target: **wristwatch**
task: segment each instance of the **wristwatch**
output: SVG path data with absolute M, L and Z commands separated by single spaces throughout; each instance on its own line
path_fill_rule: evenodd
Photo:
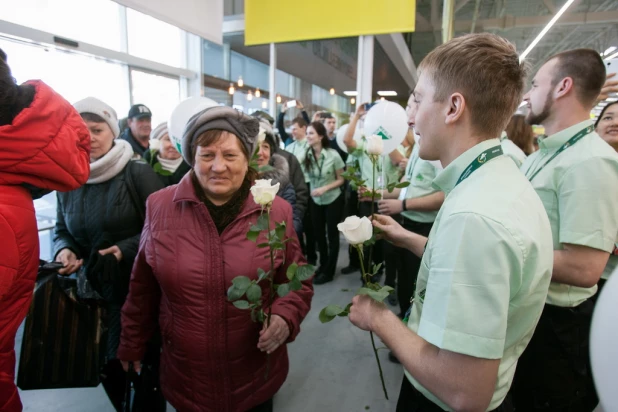
M 406 200 L 404 200 L 406 199 L 402 200 L 402 209 L 403 211 L 407 211 L 407 209 Z

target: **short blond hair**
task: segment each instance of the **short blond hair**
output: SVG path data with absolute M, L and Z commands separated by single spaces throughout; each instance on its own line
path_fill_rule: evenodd
M 424 58 L 419 67 L 420 72 L 425 70 L 435 87 L 434 101 L 444 101 L 450 94 L 458 92 L 463 95 L 471 115 L 472 123 L 478 133 L 489 138 L 499 137 L 521 101 L 529 65 L 520 62 L 514 45 L 502 37 L 487 32 L 477 34 L 470 34 L 455 38 L 437 47 Z

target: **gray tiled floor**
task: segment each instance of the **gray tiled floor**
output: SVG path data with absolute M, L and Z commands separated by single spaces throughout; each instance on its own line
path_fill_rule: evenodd
M 296 342 L 289 345 L 290 371 L 287 380 L 275 398 L 275 411 L 280 412 L 359 412 L 368 410 L 378 412 L 394 411 L 403 374 L 401 366 L 389 363 L 386 350 L 379 351 L 390 400 L 385 400 L 371 346 L 369 334 L 352 326 L 347 319 L 339 318 L 326 325 L 319 323 L 318 314 L 322 307 L 332 303 L 346 305 L 360 285 L 358 273 L 346 276 L 338 275 L 334 281 L 325 285 L 316 286 L 311 310 L 302 325 L 302 330 Z M 22 391 L 21 396 L 25 411 L 65 412 L 74 411 L 103 412 L 113 410 L 101 386 L 97 388 L 64 390 Z M 339 268 L 347 264 L 347 245 L 342 241 Z M 18 335 L 16 349 L 20 347 L 22 335 Z

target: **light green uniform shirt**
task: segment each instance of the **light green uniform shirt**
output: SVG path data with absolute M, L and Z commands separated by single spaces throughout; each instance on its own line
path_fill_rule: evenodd
M 521 167 L 521 166 L 527 157 L 525 153 L 514 143 L 508 138 L 504 131 L 500 139 L 502 148 L 504 154 L 511 158 L 515 163 L 517 167 Z
M 564 243 L 586 246 L 611 253 L 617 238 L 618 226 L 618 154 L 594 132 L 592 132 L 562 152 L 542 169 L 530 182 L 543 202 L 551 223 L 554 250 L 562 250 Z M 587 120 L 539 141 L 539 150 L 528 157 L 521 169 L 529 178 L 548 161 L 551 156 L 565 143 L 581 130 L 593 124 L 591 120 Z M 584 288 L 553 282 L 550 286 L 547 303 L 553 305 L 563 307 L 576 307 L 596 293 L 598 287 Z
M 373 164 L 370 157 L 365 152 L 358 160 L 360 167 L 361 177 L 365 182 L 365 186 L 369 189 L 377 189 L 384 188 L 389 184 L 393 182 L 398 182 L 400 177 L 398 165 L 393 165 L 388 155 L 380 157 L 376 163 L 375 180 L 375 186 L 373 180 Z M 361 142 L 357 142 L 357 150 L 359 149 L 363 151 L 365 150 L 366 140 L 363 138 Z M 379 183 L 383 176 L 385 182 L 381 185 Z
M 303 164 L 307 152 L 308 146 L 307 140 L 305 137 L 301 142 L 295 141 L 288 145 L 285 150 L 293 154 L 298 160 L 301 165 Z M 305 183 L 309 183 L 309 178 L 307 174 L 303 171 L 305 179 Z
M 445 168 L 433 182 L 436 189 L 444 191 L 446 198 L 433 226 L 422 260 L 408 327 L 428 342 L 442 349 L 483 359 L 500 359 L 496 385 L 488 410 L 495 409 L 502 403 L 510 388 L 518 359 L 529 342 L 544 307 L 551 276 L 553 261 L 551 228 L 542 203 L 530 184 L 508 157 L 500 156 L 490 160 L 457 185 L 457 181 L 468 165 L 484 151 L 500 144 L 499 139 L 492 139 L 478 144 L 461 155 Z M 445 410 L 449 410 L 447 405 L 422 386 L 406 370 L 406 375 L 413 385 L 429 399 Z
M 312 152 L 308 153 L 312 160 L 311 169 L 303 171 L 309 176 L 309 181 L 311 190 L 330 184 L 336 180 L 336 171 L 344 168 L 345 164 L 337 151 L 333 149 L 328 148 L 322 150 L 318 159 L 316 160 Z M 333 202 L 342 194 L 341 187 L 337 187 L 328 191 L 320 197 L 311 197 L 317 205 L 327 205 Z M 302 168 L 306 169 L 305 163 L 302 163 Z
M 440 171 L 433 163 L 419 158 L 419 144 L 416 144 L 413 149 L 404 174 L 405 180 L 411 183 L 407 188 L 401 189 L 399 200 L 424 197 L 439 191 L 431 185 Z M 430 223 L 435 221 L 438 211 L 422 211 L 408 210 L 400 213 L 405 217 L 413 221 L 423 223 Z

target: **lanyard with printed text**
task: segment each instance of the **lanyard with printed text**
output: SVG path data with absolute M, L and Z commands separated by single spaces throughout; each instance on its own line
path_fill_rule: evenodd
M 527 179 L 531 182 L 542 169 L 562 152 L 579 141 L 582 138 L 593 131 L 593 126 L 591 125 L 580 131 L 571 138 L 558 149 L 550 158 L 547 162 L 546 162 Z
M 318 178 L 318 182 L 320 182 L 322 177 L 322 171 L 325 159 L 325 157 L 323 153 L 321 153 L 321 161 L 319 164 L 313 153 L 312 154 L 316 165 L 320 165 L 318 167 L 318 173 L 319 171 Z M 314 178 L 315 177 L 315 173 L 313 173 Z M 312 168 L 315 167 L 314 165 Z
M 478 157 L 473 160 L 470 164 L 463 172 L 456 183 L 455 187 L 460 183 L 471 175 L 475 171 L 494 158 L 499 156 L 503 154 L 502 148 L 498 145 L 482 152 Z

